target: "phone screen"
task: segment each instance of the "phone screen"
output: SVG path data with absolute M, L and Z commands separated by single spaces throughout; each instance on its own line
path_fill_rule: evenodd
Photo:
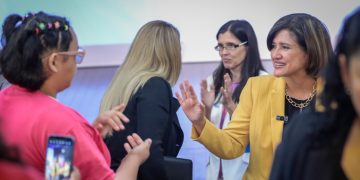
M 70 179 L 71 169 L 72 167 L 73 157 L 74 141 L 72 137 L 60 136 L 50 136 L 48 139 L 46 158 L 46 162 L 45 177 L 46 180 L 63 180 Z

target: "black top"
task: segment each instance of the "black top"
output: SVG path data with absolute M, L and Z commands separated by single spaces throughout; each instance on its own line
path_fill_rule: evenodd
M 273 163 L 270 179 L 273 180 L 303 180 L 312 179 L 317 180 L 322 179 L 331 180 L 346 179 L 345 175 L 341 167 L 341 159 L 345 143 L 355 115 L 351 113 L 342 113 L 340 112 L 336 115 L 330 113 L 308 112 L 295 117 L 292 120 L 287 126 L 288 130 L 283 135 L 283 139 L 280 145 L 278 146 Z
M 130 123 L 125 124 L 125 130 L 118 132 L 114 132 L 113 136 L 106 138 L 105 141 L 109 149 L 111 156 L 111 168 L 115 171 L 127 153 L 124 148 L 123 144 L 127 142 L 126 137 L 135 132 L 139 134 L 142 139 L 151 138 L 152 140 L 152 144 L 150 150 L 150 156 L 140 168 L 138 175 L 138 179 L 145 180 L 156 180 L 171 179 L 171 177 L 167 177 L 164 166 L 163 156 L 171 156 L 176 157 L 183 142 L 183 133 L 180 127 L 176 112 L 180 106 L 177 99 L 173 98 L 171 88 L 168 82 L 159 77 L 153 77 L 147 81 L 143 87 L 137 91 L 129 101 L 124 112 L 125 115 L 130 119 Z
M 284 121 L 283 135 L 287 129 L 287 124 L 289 124 L 295 116 L 300 115 L 298 114 L 303 114 L 314 110 L 315 108 L 315 101 L 316 97 L 312 97 L 314 98 L 311 100 L 309 105 L 301 109 L 293 106 L 294 105 L 291 105 L 289 101 L 285 98 L 285 116 L 287 117 L 287 121 Z M 307 100 L 300 100 L 293 98 L 291 99 L 298 104 L 303 103 Z

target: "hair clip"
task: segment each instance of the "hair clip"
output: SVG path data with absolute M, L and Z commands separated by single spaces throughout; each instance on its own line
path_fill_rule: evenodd
M 17 28 L 21 26 L 22 22 L 22 20 L 18 21 L 15 25 L 15 28 Z
M 65 24 L 64 26 L 64 30 L 67 31 L 68 31 L 69 28 L 68 25 Z
M 38 25 L 38 26 L 41 31 L 45 30 L 45 26 L 46 27 L 44 23 L 40 22 Z
M 47 26 L 48 29 L 52 29 L 52 23 L 48 23 Z
M 57 21 L 53 23 L 55 24 L 54 25 L 55 29 L 59 29 L 60 25 L 61 24 Z

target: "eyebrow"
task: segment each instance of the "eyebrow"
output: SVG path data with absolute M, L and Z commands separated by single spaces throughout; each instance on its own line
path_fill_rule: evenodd
M 277 43 L 273 42 L 272 44 L 274 45 L 275 44 L 283 45 L 294 46 L 294 44 L 287 43 L 283 42 Z
M 228 42 L 224 44 L 220 43 L 217 44 L 219 45 L 236 45 L 241 43 Z

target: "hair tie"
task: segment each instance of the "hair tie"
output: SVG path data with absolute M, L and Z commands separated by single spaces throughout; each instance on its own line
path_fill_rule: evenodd
M 45 30 L 45 26 L 46 27 L 44 23 L 40 22 L 38 25 L 38 26 L 41 31 Z
M 69 27 L 68 29 L 68 25 L 65 24 L 64 26 L 64 30 L 67 31 L 68 31 Z
M 52 29 L 52 23 L 48 23 L 47 26 L 48 29 Z
M 57 21 L 53 23 L 55 24 L 54 25 L 55 29 L 59 29 L 60 25 L 61 24 Z
M 15 25 L 15 28 L 17 28 L 21 26 L 22 24 L 22 20 L 18 21 Z

